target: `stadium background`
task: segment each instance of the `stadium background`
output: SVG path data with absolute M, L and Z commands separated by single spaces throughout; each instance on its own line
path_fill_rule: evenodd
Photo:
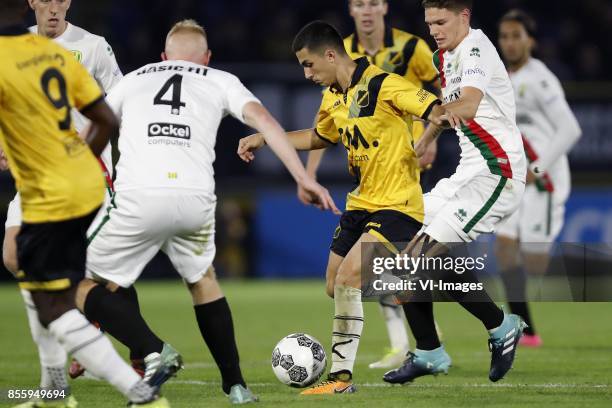
M 212 66 L 227 70 L 239 76 L 288 130 L 310 127 L 319 103 L 321 90 L 306 80 L 290 49 L 291 40 L 301 26 L 312 19 L 323 19 L 333 23 L 345 36 L 354 29 L 344 0 L 277 0 L 257 1 L 243 0 L 198 2 L 187 0 L 138 0 L 129 2 L 114 0 L 76 0 L 69 11 L 68 20 L 94 33 L 105 36 L 114 49 L 120 66 L 125 73 L 159 59 L 166 32 L 175 21 L 186 17 L 195 18 L 206 27 L 213 56 Z M 583 129 L 583 136 L 570 155 L 574 188 L 568 206 L 566 225 L 559 240 L 566 242 L 612 242 L 612 74 L 612 2 L 601 0 L 572 1 L 542 2 L 511 0 L 475 1 L 473 27 L 481 28 L 495 41 L 498 18 L 511 7 L 520 7 L 532 13 L 539 22 L 539 45 L 537 54 L 562 80 L 571 104 Z M 262 152 L 252 166 L 242 163 L 235 154 L 238 139 L 250 132 L 231 118 L 224 121 L 218 136 L 216 164 L 218 205 L 217 234 L 218 256 L 216 265 L 220 275 L 235 277 L 323 277 L 330 238 L 338 218 L 301 205 L 296 198 L 294 185 L 278 160 L 268 152 Z M 340 206 L 352 183 L 347 173 L 344 149 L 338 148 L 326 153 L 319 180 L 330 189 Z M 390 1 L 388 24 L 417 34 L 434 46 L 424 24 L 419 0 Z M 452 172 L 458 159 L 456 138 L 447 134 L 442 141 L 435 170 L 426 175 L 425 184 L 431 185 L 436 179 Z M 14 194 L 14 184 L 8 172 L 0 175 L 0 217 L 4 217 L 8 203 Z M 148 267 L 145 277 L 175 277 L 164 257 L 160 256 Z M 0 279 L 11 280 L 10 274 L 0 272 Z

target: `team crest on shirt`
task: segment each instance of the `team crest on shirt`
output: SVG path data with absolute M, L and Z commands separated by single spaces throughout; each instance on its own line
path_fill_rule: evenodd
M 370 97 L 368 90 L 360 90 L 356 92 L 355 100 L 357 105 L 361 108 L 367 107 L 369 104 L 369 95 Z
M 81 51 L 77 50 L 70 50 L 70 51 L 79 62 L 82 63 L 83 57 L 83 55 Z
M 475 47 L 473 47 L 470 52 L 470 56 L 473 56 L 480 57 L 480 52 L 479 48 Z

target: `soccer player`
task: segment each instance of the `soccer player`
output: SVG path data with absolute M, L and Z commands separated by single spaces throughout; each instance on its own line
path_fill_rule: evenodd
M 367 57 L 370 63 L 377 66 L 387 72 L 398 74 L 420 88 L 426 86 L 439 88 L 438 74 L 432 63 L 432 51 L 424 40 L 414 35 L 392 27 L 384 22 L 388 11 L 388 2 L 384 0 L 349 0 L 348 5 L 350 14 L 355 24 L 355 32 L 344 39 L 344 46 L 349 56 L 353 59 Z M 370 364 L 369 368 L 391 368 L 400 366 L 409 350 L 409 340 L 406 330 L 402 308 L 395 304 L 388 295 L 380 298 L 381 311 L 385 320 L 390 341 L 390 348 L 380 360 Z M 306 169 L 308 173 L 315 177 L 325 149 L 309 151 Z M 420 168 L 426 168 L 434 161 L 438 144 L 431 143 L 427 152 L 420 160 Z M 413 122 L 412 135 L 416 142 L 424 132 L 424 123 L 417 120 Z M 302 203 L 308 204 L 308 196 L 298 187 L 298 197 Z
M 515 105 L 512 85 L 505 68 L 494 46 L 482 31 L 470 27 L 472 0 L 423 0 L 426 23 L 439 48 L 434 54 L 433 61 L 440 74 L 445 109 L 461 119 L 450 118 L 459 138 L 461 160 L 454 175 L 438 182 L 434 189 L 425 196 L 425 228 L 409 246 L 411 256 L 450 257 L 449 250 L 461 243 L 471 242 L 484 233 L 492 233 L 500 220 L 509 216 L 519 207 L 525 186 L 526 162 L 519 130 L 515 122 Z M 384 375 L 384 380 L 391 383 L 405 383 L 424 375 L 447 372 L 450 361 L 436 334 L 432 301 L 406 302 L 404 308 L 411 329 L 417 341 L 415 353 L 410 353 L 403 366 Z M 490 336 L 489 343 L 492 354 L 489 379 L 494 382 L 503 378 L 512 365 L 524 323 L 518 315 L 507 315 L 484 293 L 473 293 L 469 296 L 454 292 L 449 292 L 463 307 L 482 322 Z M 422 153 L 429 142 L 440 134 L 440 130 L 430 126 L 416 147 L 417 154 Z
M 147 65 L 127 75 L 108 95 L 108 102 L 121 120 L 121 133 L 119 139 L 120 158 L 117 164 L 116 193 L 104 219 L 97 227 L 88 249 L 87 275 L 98 282 L 110 282 L 121 289 L 113 292 L 91 280 L 81 286 L 79 298 L 86 316 L 130 348 L 144 350 L 147 373 L 152 364 L 156 369 L 148 379 L 151 384 L 160 384 L 180 368 L 181 360 L 176 352 L 162 343 L 150 330 L 140 313 L 137 303 L 125 298 L 136 295 L 133 285 L 146 265 L 160 249 L 166 253 L 185 282 L 192 296 L 197 321 L 202 335 L 221 371 L 223 390 L 233 403 L 255 402 L 257 398 L 247 387 L 241 373 L 230 309 L 216 279 L 212 265 L 215 254 L 215 215 L 216 201 L 213 171 L 214 149 L 219 123 L 228 114 L 263 133 L 267 142 L 289 170 L 296 182 L 317 198 L 323 208 L 338 211 L 328 192 L 307 175 L 294 148 L 289 144 L 281 127 L 249 90 L 234 75 L 207 67 L 211 57 L 205 30 L 192 19 L 178 22 L 168 33 L 162 62 Z
M 326 292 L 335 299 L 332 342 L 332 365 L 328 380 L 301 393 L 306 395 L 321 394 L 350 393 L 356 391 L 352 381 L 353 368 L 364 321 L 361 291 L 362 244 L 381 243 L 391 251 L 402 250 L 391 243 L 407 242 L 420 230 L 423 217 L 423 205 L 417 160 L 413 149 L 411 132 L 413 115 L 443 125 L 441 102 L 433 95 L 396 74 L 388 73 L 370 63 L 366 57 L 353 61 L 346 51 L 341 37 L 333 26 L 321 21 L 315 21 L 305 26 L 294 39 L 293 48 L 307 78 L 319 85 L 329 87 L 324 93 L 315 128 L 288 133 L 292 144 L 299 150 L 311 150 L 324 148 L 341 141 L 347 150 L 350 171 L 355 178 L 355 189 L 348 194 L 346 207 L 333 238 L 326 274 Z M 242 139 L 239 144 L 238 154 L 247 162 L 253 160 L 255 150 L 264 145 L 264 139 L 261 133 Z
M 549 261 L 549 252 L 563 225 L 565 203 L 570 193 L 571 183 L 567 155 L 571 148 L 581 136 L 581 129 L 565 98 L 563 90 L 557 77 L 539 60 L 532 57 L 535 41 L 536 23 L 529 15 L 519 10 L 513 10 L 502 16 L 499 28 L 499 43 L 513 85 L 517 106 L 517 123 L 522 134 L 529 165 L 525 194 L 520 209 L 500 224 L 497 230 L 496 252 L 511 311 L 521 316 L 529 326 L 520 341 L 521 345 L 537 347 L 543 343 L 536 331 L 526 302 L 526 273 L 540 276 L 545 274 Z
M 47 1 L 29 0 L 29 5 L 35 14 L 37 25 L 29 28 L 31 32 L 50 38 L 70 51 L 85 67 L 106 93 L 123 77 L 112 50 L 103 37 L 94 35 L 79 27 L 72 25 L 65 18 L 72 1 L 57 0 Z M 64 371 L 66 356 L 51 334 L 40 325 L 28 291 L 21 290 L 25 303 L 32 336 L 38 347 L 41 369 L 41 389 L 63 389 L 69 387 Z M 18 234 L 22 219 L 19 193 L 9 204 L 5 226 L 5 236 L 3 246 L 3 261 L 8 270 L 14 273 L 18 270 L 15 238 Z M 101 165 L 110 182 L 110 173 L 107 168 L 112 171 L 110 150 L 107 146 L 102 155 Z M 73 118 L 76 130 L 80 132 L 89 121 L 76 110 L 73 110 Z M 74 363 L 71 367 L 71 375 L 76 375 L 73 371 Z M 107 189 L 113 184 L 107 181 Z M 103 215 L 101 211 L 98 217 Z
M 111 136 L 116 137 L 117 120 L 106 103 L 98 85 L 71 53 L 46 38 L 31 34 L 22 24 L 25 10 L 24 2 L 20 0 L 4 0 L 0 6 L 0 57 L 3 62 L 0 77 L 0 144 L 6 156 L 20 195 L 23 222 L 16 240 L 19 287 L 29 291 L 41 325 L 48 329 L 64 350 L 75 356 L 94 374 L 108 381 L 130 400 L 130 406 L 166 407 L 167 401 L 156 396 L 156 389 L 145 383 L 119 356 L 108 339 L 89 323 L 75 307 L 75 289 L 84 276 L 86 253 L 86 230 L 104 199 L 104 181 L 94 155 L 100 155 Z M 73 106 L 92 121 L 92 129 L 85 144 L 75 131 L 71 112 Z M 73 406 L 76 402 L 63 392 L 62 401 L 53 401 L 54 405 Z M 45 406 L 47 402 L 40 402 L 33 405 Z

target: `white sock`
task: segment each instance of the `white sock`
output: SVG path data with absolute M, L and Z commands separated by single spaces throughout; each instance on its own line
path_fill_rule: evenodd
M 48 329 L 44 328 L 40 322 L 36 308 L 32 300 L 30 292 L 22 289 L 21 292 L 25 305 L 32 337 L 37 346 L 41 368 L 41 378 L 40 387 L 46 389 L 67 389 L 69 386 L 65 371 L 65 367 L 67 360 L 67 355 L 65 351 Z
M 391 348 L 395 350 L 409 350 L 409 340 L 404 320 L 402 307 L 397 305 L 389 305 L 380 303 L 380 305 L 383 316 L 384 316 L 390 342 Z
M 97 329 L 76 309 L 72 309 L 64 314 L 49 325 L 49 329 L 62 345 L 66 352 L 75 358 L 92 374 L 107 381 L 130 399 L 133 388 L 141 383 L 141 379 L 136 373 L 118 354 L 107 337 Z M 153 389 L 151 388 L 149 397 L 153 396 Z
M 352 373 L 364 321 L 363 307 L 361 299 L 361 290 L 352 287 L 340 285 L 335 285 L 334 290 L 335 314 L 333 325 L 332 348 L 332 364 L 330 373 L 346 370 Z

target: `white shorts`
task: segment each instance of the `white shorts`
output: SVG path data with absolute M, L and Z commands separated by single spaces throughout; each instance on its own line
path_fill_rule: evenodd
M 443 179 L 439 181 L 432 191 L 424 195 L 425 217 L 423 231 L 437 241 L 443 243 L 472 242 L 481 234 L 495 232 L 496 225 L 503 219 L 511 215 L 520 205 L 525 186 L 522 182 L 495 175 L 478 175 L 466 182 L 459 184 L 450 179 Z
M 135 282 L 148 262 L 161 250 L 165 252 L 182 278 L 189 283 L 194 283 L 201 279 L 212 264 L 215 254 L 215 203 L 197 191 L 164 189 L 149 191 L 135 190 L 117 192 L 112 204 L 102 222 L 94 228 L 87 254 L 87 277 L 112 282 L 127 288 Z
M 7 216 L 5 224 L 5 229 L 12 227 L 20 227 L 22 222 L 22 216 L 20 195 L 21 194 L 17 193 L 14 198 L 9 204 L 7 212 Z
M 522 251 L 538 253 L 547 253 L 563 227 L 565 208 L 566 196 L 544 191 L 538 191 L 535 185 L 531 184 L 526 187 L 524 197 L 519 209 L 508 218 L 501 222 L 497 230 L 497 235 L 520 240 Z

